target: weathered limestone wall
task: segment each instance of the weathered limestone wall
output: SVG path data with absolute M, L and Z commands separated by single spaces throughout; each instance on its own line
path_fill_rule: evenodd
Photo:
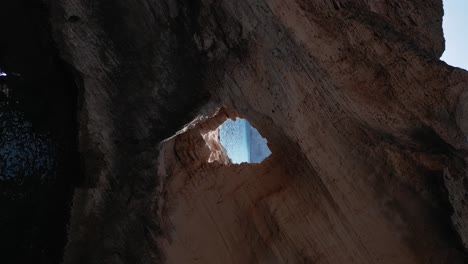
M 64 263 L 426 263 L 464 263 L 466 259 L 467 200 L 461 182 L 466 181 L 466 150 L 463 95 L 468 83 L 468 74 L 438 61 L 443 49 L 441 1 L 306 1 L 302 0 L 182 1 L 107 1 L 62 0 L 49 2 L 56 39 L 64 56 L 77 70 L 82 92 L 80 114 L 80 144 L 88 183 L 75 193 L 69 242 Z M 196 127 L 223 106 L 246 118 L 268 139 L 273 155 L 259 165 L 226 165 L 206 162 L 210 153 Z M 193 119 L 190 129 L 180 130 Z M 178 135 L 160 144 L 178 131 Z

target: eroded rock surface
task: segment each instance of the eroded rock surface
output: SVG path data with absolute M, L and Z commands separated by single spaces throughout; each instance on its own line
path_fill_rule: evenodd
M 466 171 L 465 93 L 468 85 L 468 73 L 439 61 L 443 48 L 441 1 L 345 1 L 267 0 L 134 1 L 114 0 L 110 1 L 58 0 L 49 2 L 54 35 L 63 56 L 74 68 L 81 91 L 79 136 L 86 182 L 75 193 L 65 263 L 466 263 L 467 198 L 463 184 Z M 211 152 L 199 130 L 222 107 L 248 119 L 268 140 L 272 155 L 260 164 L 229 165 L 224 162 L 207 162 Z

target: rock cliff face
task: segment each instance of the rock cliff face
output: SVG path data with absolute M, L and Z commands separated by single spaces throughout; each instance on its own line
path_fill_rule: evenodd
M 441 0 L 422 1 L 334 0 L 330 1 L 282 0 L 201 0 L 113 1 L 55 0 L 48 2 L 53 35 L 62 56 L 72 67 L 79 91 L 79 143 L 85 182 L 75 190 L 64 263 L 466 263 L 468 243 L 467 149 L 468 73 L 439 61 L 443 48 Z M 226 118 L 238 115 L 249 120 L 267 140 L 272 155 L 260 164 L 231 165 L 215 141 L 206 135 Z

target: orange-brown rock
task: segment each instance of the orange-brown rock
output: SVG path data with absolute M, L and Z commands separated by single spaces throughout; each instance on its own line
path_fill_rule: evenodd
M 439 60 L 443 47 L 441 0 L 421 1 L 333 0 L 327 1 L 281 0 L 111 1 L 49 0 L 55 36 L 64 57 L 76 70 L 81 89 L 80 144 L 87 183 L 75 192 L 65 263 L 409 263 L 467 263 L 468 233 L 468 206 L 466 164 L 468 126 L 466 122 L 468 75 L 466 71 L 451 67 Z M 227 118 L 235 116 L 247 118 L 266 139 L 273 154 L 260 164 L 230 164 L 214 138 L 205 135 Z

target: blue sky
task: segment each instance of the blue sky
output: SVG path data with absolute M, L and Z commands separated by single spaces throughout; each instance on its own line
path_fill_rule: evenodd
M 236 121 L 229 119 L 224 123 L 220 126 L 220 140 L 221 144 L 225 147 L 228 155 L 231 159 L 233 163 L 250 162 L 249 151 L 249 146 L 247 130 L 248 125 L 247 120 L 238 118 L 237 117 Z
M 259 163 L 272 154 L 267 145 L 267 140 L 263 138 L 255 128 L 245 119 L 237 118 L 236 122 L 229 119 L 220 126 L 220 143 L 226 148 L 228 156 L 230 157 L 233 163 L 240 163 L 244 162 L 255 163 Z
M 468 69 L 468 0 L 444 0 L 444 10 L 443 25 L 445 41 L 445 51 L 441 59 L 450 65 L 466 69 Z

